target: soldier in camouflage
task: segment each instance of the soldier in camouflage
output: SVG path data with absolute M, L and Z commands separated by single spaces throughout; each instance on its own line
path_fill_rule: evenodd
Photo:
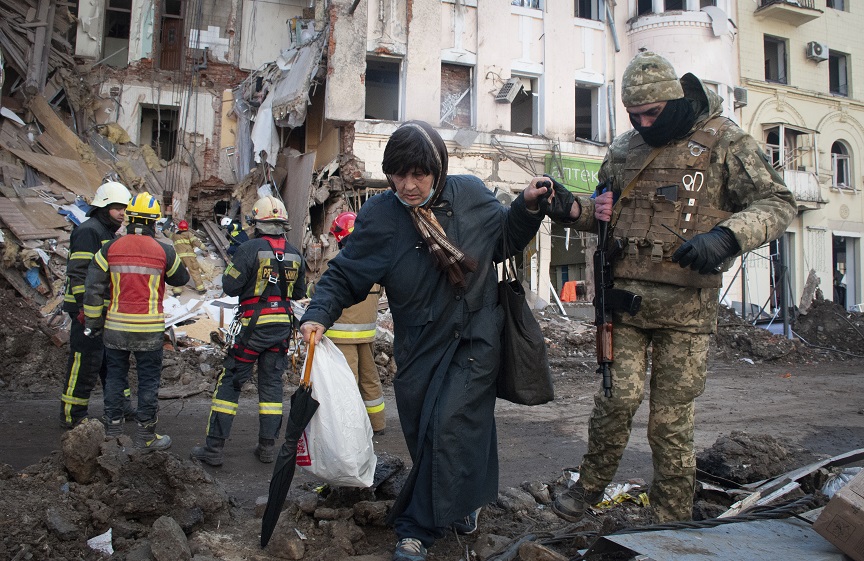
M 597 220 L 611 221 L 614 236 L 626 244 L 624 255 L 614 265 L 615 286 L 642 295 L 641 310 L 634 316 L 614 314 L 612 398 L 598 391 L 589 424 L 588 450 L 582 460 L 579 484 L 556 498 L 552 509 L 565 520 L 579 521 L 587 505 L 597 503 L 616 472 L 630 434 L 633 417 L 643 399 L 649 352 L 651 364 L 648 434 L 655 474 L 649 496 L 660 521 L 691 520 L 695 481 L 694 426 L 694 400 L 705 390 L 709 336 L 715 329 L 723 271 L 730 267 L 733 258 L 780 237 L 796 214 L 796 202 L 753 138 L 722 116 L 722 99 L 691 73 L 678 78 L 669 61 L 654 53 L 642 52 L 633 59 L 624 72 L 621 98 L 635 128 L 615 138 L 601 167 L 599 178 L 606 191 L 592 198 L 579 196 L 574 200 L 561 185 L 554 185 L 555 196 L 545 211 L 554 220 L 580 230 L 596 231 Z

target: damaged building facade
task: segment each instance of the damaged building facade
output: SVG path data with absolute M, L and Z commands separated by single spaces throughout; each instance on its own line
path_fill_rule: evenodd
M 788 16 L 764 18 L 757 6 L 730 0 L 573 0 L 197 0 L 91 0 L 58 4 L 49 0 L 0 0 L 0 9 L 13 16 L 0 24 L 0 42 L 12 75 L 3 88 L 4 98 L 21 117 L 36 112 L 17 99 L 35 90 L 91 148 L 96 158 L 84 175 L 88 180 L 112 171 L 133 188 L 160 194 L 175 217 L 215 226 L 225 216 L 242 220 L 265 185 L 283 196 L 291 219 L 290 242 L 304 249 L 313 281 L 337 248 L 327 234 L 330 221 L 342 210 L 357 210 L 367 198 L 389 187 L 379 165 L 388 136 L 405 120 L 425 119 L 438 129 L 450 151 L 450 172 L 479 176 L 505 205 L 536 175 L 548 173 L 576 192 L 592 192 L 607 145 L 631 125 L 618 99 L 623 68 L 640 49 L 656 50 L 668 58 L 680 73 L 693 72 L 724 98 L 724 114 L 743 126 L 774 155 L 800 201 L 800 216 L 785 237 L 788 293 L 798 295 L 814 267 L 826 294 L 841 251 L 852 303 L 860 301 L 861 206 L 854 180 L 861 177 L 861 104 L 848 94 L 795 91 L 795 103 L 783 102 L 793 91 L 758 75 L 769 56 L 768 46 L 784 29 L 764 35 L 762 25 L 788 26 Z M 553 302 L 567 282 L 590 284 L 588 264 L 593 236 L 547 223 L 521 259 L 526 282 L 544 302 Z M 777 309 L 781 245 L 777 243 L 725 274 L 727 303 Z M 800 139 L 833 126 L 840 122 L 847 132 L 816 149 L 813 165 L 790 159 L 778 135 Z M 37 44 L 41 20 L 54 21 L 51 57 L 40 78 L 29 76 L 26 43 Z M 848 8 L 836 41 L 848 43 L 861 16 Z M 794 114 L 805 98 L 826 109 L 824 117 Z M 28 155 L 28 166 L 60 177 L 56 164 Z M 64 187 L 86 198 L 88 188 L 51 176 Z M 809 173 L 817 178 L 819 194 L 793 176 Z M 794 11 L 813 11 L 834 18 L 828 7 L 794 7 Z M 814 246 L 818 232 L 837 231 Z M 814 266 L 814 251 L 830 255 Z M 848 76 L 857 60 L 847 54 Z

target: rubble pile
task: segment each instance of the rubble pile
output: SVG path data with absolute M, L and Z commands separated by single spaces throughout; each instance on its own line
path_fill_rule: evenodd
M 0 477 L 0 518 L 4 523 L 3 537 L 0 541 L 0 557 L 7 559 L 102 559 L 86 545 L 86 540 L 110 530 L 114 547 L 127 552 L 161 542 L 168 531 L 159 528 L 176 526 L 189 533 L 206 524 L 224 524 L 230 520 L 229 498 L 221 485 L 196 464 L 162 453 L 143 455 L 135 452 L 129 437 L 105 440 L 104 427 L 99 421 L 88 420 L 62 437 L 61 450 L 18 473 L 4 465 Z
M 815 350 L 839 358 L 864 357 L 864 313 L 845 310 L 842 306 L 823 299 L 816 299 L 805 315 L 801 313 L 794 325 L 795 334 L 805 341 Z

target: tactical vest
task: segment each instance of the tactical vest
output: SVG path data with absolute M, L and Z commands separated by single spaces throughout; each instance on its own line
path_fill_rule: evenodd
M 649 281 L 698 288 L 718 288 L 722 286 L 722 274 L 703 275 L 671 261 L 671 256 L 684 242 L 675 233 L 686 239 L 709 231 L 717 224 L 733 214 L 711 206 L 708 183 L 719 179 L 708 174 L 712 151 L 731 121 L 723 117 L 716 117 L 709 120 L 685 141 L 675 146 L 662 149 L 646 167 L 642 169 L 652 149 L 638 134 L 631 138 L 624 167 L 623 185 L 627 186 L 636 177 L 635 186 L 618 201 L 613 218 L 614 236 L 625 243 L 625 252 L 615 264 L 614 277 Z

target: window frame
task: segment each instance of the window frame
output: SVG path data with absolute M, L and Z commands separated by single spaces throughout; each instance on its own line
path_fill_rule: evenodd
M 849 82 L 848 78 L 850 65 L 849 60 L 849 55 L 829 49 L 829 58 L 828 62 L 829 74 L 829 93 L 836 96 L 849 97 Z
M 767 67 L 768 60 L 766 56 L 769 44 L 774 45 L 776 49 L 774 55 L 778 64 L 776 72 L 776 78 L 770 77 L 766 67 L 764 78 L 766 82 L 788 85 L 789 81 L 788 71 L 789 67 L 788 54 L 788 39 L 781 37 L 763 34 L 763 59 Z
M 852 165 L 852 160 L 849 148 L 847 144 L 840 140 L 836 140 L 831 147 L 831 159 L 832 187 L 841 191 L 849 191 L 858 192 L 853 182 Z M 839 147 L 839 151 L 835 152 L 835 146 Z

